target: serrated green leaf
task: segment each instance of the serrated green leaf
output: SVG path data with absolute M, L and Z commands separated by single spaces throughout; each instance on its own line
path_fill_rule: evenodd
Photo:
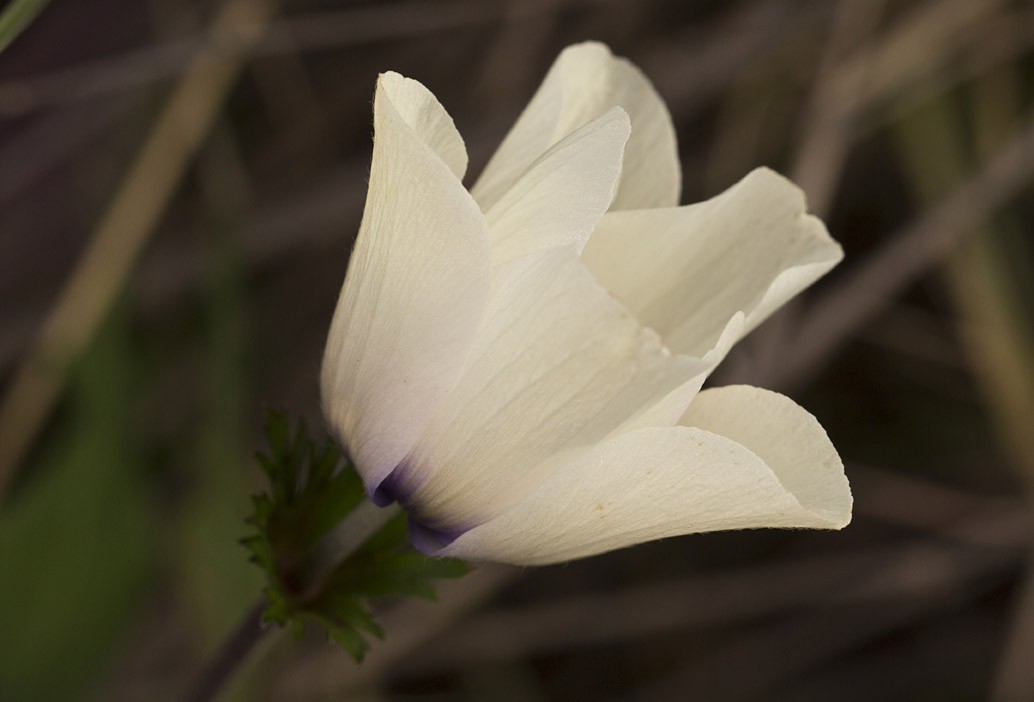
M 347 626 L 341 626 L 320 617 L 321 622 L 326 629 L 330 639 L 341 646 L 357 663 L 362 662 L 370 646 L 365 638 L 354 629 Z
M 447 557 L 436 557 L 438 558 L 426 557 L 424 564 L 424 577 L 430 579 L 455 579 L 466 575 L 471 571 L 471 567 L 467 562 L 460 559 Z
M 283 596 L 279 588 L 275 586 L 271 583 L 265 587 L 263 591 L 266 597 L 267 603 L 267 607 L 263 614 L 264 621 L 274 622 L 282 626 L 286 626 L 292 618 L 292 610 L 290 605 Z
M 371 614 L 364 608 L 360 606 L 352 613 L 353 615 L 351 622 L 354 627 L 380 639 L 384 639 L 384 630 L 373 618 Z
M 358 549 L 353 557 L 356 560 L 362 560 L 399 549 L 407 547 L 409 542 L 407 516 L 401 512 L 390 520 L 368 540 L 363 546 Z

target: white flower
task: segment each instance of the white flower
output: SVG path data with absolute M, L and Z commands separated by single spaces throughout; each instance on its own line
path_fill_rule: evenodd
M 703 381 L 736 341 L 835 265 L 843 254 L 818 219 L 806 214 L 802 191 L 769 169 L 757 169 L 727 191 L 706 202 L 679 208 L 680 172 L 672 121 L 658 93 L 636 67 L 596 42 L 565 49 L 470 192 L 461 183 L 467 164 L 466 148 L 449 115 L 424 85 L 392 72 L 379 76 L 374 105 L 375 139 L 366 208 L 329 334 L 321 378 L 324 413 L 355 461 L 370 495 L 384 504 L 396 498 L 409 513 L 412 539 L 424 552 L 519 564 L 540 564 L 576 558 L 670 535 L 756 527 L 843 528 L 850 520 L 852 499 L 841 461 L 816 419 L 783 395 L 745 385 L 700 391 Z

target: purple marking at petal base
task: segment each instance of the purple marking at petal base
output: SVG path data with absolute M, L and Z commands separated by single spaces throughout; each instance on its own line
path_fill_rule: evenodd
M 399 463 L 370 495 L 371 502 L 380 507 L 384 507 L 396 501 L 404 505 L 407 499 L 412 496 L 412 490 L 407 490 L 403 483 L 401 476 L 404 471 L 404 465 Z
M 469 529 L 435 529 L 415 520 L 411 515 L 408 519 L 408 526 L 410 541 L 416 549 L 427 555 L 435 556 Z
M 410 539 L 415 548 L 428 555 L 435 555 L 465 533 L 479 524 L 473 524 L 466 526 L 447 526 L 436 528 L 418 520 L 410 513 L 408 517 L 408 526 Z M 382 507 L 397 501 L 401 507 L 409 513 L 414 506 L 412 499 L 418 488 L 412 483 L 407 484 L 406 478 L 410 466 L 403 461 L 396 466 L 382 482 L 378 485 L 370 496 L 371 501 L 378 506 Z
M 396 501 L 396 497 L 392 491 L 386 487 L 382 481 L 382 484 L 375 489 L 373 493 L 369 496 L 371 501 L 378 507 L 384 507 Z

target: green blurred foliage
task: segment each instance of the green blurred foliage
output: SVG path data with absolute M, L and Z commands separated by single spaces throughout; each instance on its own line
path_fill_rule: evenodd
M 0 652 L 0 700 L 75 700 L 95 680 L 133 621 L 158 555 L 154 547 L 153 510 L 140 470 L 141 458 L 133 407 L 138 382 L 125 314 L 115 314 L 72 375 L 66 419 L 48 442 L 26 485 L 0 515 L 0 625 L 4 643 Z
M 49 3 L 49 0 L 12 0 L 0 14 L 0 53 L 23 32 Z
M 187 500 L 178 513 L 180 568 L 186 599 L 202 637 L 202 649 L 211 649 L 245 612 L 262 586 L 261 573 L 249 564 L 238 539 L 244 536 L 255 474 L 245 421 L 253 414 L 248 403 L 245 293 L 231 226 L 215 220 L 208 226 L 207 282 L 203 305 L 205 328 L 205 380 L 202 389 L 200 421 L 184 453 L 192 488 Z

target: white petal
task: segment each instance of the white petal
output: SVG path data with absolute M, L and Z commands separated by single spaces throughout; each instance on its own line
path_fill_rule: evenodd
M 671 350 L 698 356 L 712 349 L 736 312 L 745 313 L 744 334 L 753 329 L 781 305 L 827 272 L 843 257 L 841 247 L 831 239 L 820 219 L 806 214 L 803 193 L 793 183 L 768 169 L 758 168 L 722 194 L 707 201 L 685 207 L 607 213 L 600 222 L 582 253 L 582 260 L 602 284 L 646 324 L 659 332 Z
M 555 469 L 601 440 L 643 407 L 648 407 L 702 372 L 699 360 L 671 356 L 653 332 L 645 329 L 596 283 L 570 250 L 555 250 L 527 256 L 504 265 L 495 280 L 484 327 L 480 330 L 461 377 L 416 448 L 386 483 L 411 514 L 431 528 L 445 530 L 465 529 L 500 514 L 531 491 Z
M 493 249 L 493 266 L 540 249 L 572 244 L 579 253 L 598 222 L 610 205 L 621 170 L 622 154 L 630 129 L 628 115 L 618 107 L 580 128 L 550 148 L 527 169 L 501 199 L 485 212 L 490 227 Z
M 629 418 L 616 432 L 626 432 L 641 428 L 673 426 L 677 423 L 692 401 L 713 369 L 723 360 L 737 340 L 742 337 L 746 317 L 741 313 L 736 313 L 729 322 L 715 345 L 694 363 L 697 374 L 656 402 L 643 407 Z
M 734 440 L 757 454 L 776 474 L 781 482 L 809 512 L 840 529 L 851 519 L 852 498 L 842 461 L 818 420 L 788 397 L 772 391 L 744 385 L 708 389 L 698 394 L 678 424 L 701 428 Z
M 642 72 L 626 59 L 613 56 L 606 46 L 596 41 L 569 46 L 559 55 L 539 88 L 486 167 L 471 192 L 485 210 L 499 200 L 530 164 L 551 146 L 612 107 L 620 106 L 630 115 L 632 129 L 625 154 L 621 180 L 611 209 L 662 207 L 677 205 L 681 190 L 681 176 L 674 130 L 670 116 L 661 98 Z
M 487 224 L 477 205 L 458 180 L 467 156 L 447 114 L 423 85 L 393 74 L 384 74 L 378 82 L 374 110 L 375 136 L 368 196 L 361 226 L 329 334 L 321 375 L 324 414 L 353 457 L 368 489 L 372 491 L 408 452 L 429 423 L 449 388 L 453 385 L 481 319 L 490 284 L 490 244 Z
M 390 98 L 392 105 L 399 116 L 409 127 L 418 139 L 430 147 L 461 182 L 467 168 L 468 158 L 463 139 L 457 130 L 451 117 L 430 91 L 417 81 L 389 71 L 380 75 L 378 81 L 378 91 L 383 91 L 386 97 Z
M 437 552 L 444 555 L 525 565 L 550 563 L 591 555 L 662 537 L 720 530 L 769 527 L 841 528 L 850 520 L 850 495 L 839 459 L 816 420 L 784 397 L 750 388 L 701 392 L 687 416 L 730 430 L 750 445 L 701 428 L 685 427 L 643 429 L 614 437 L 566 465 L 505 514 L 465 533 Z M 435 552 L 426 540 L 420 547 Z M 709 410 L 720 410 L 712 422 Z M 761 429 L 751 429 L 751 421 L 756 421 Z

